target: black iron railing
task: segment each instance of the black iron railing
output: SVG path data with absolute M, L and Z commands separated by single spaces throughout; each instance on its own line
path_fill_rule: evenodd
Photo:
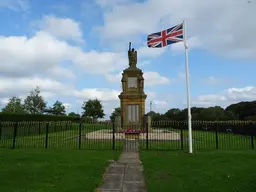
M 151 125 L 137 126 L 130 126 L 120 127 L 110 122 L 73 123 L 71 122 L 0 122 L 0 148 L 10 148 L 14 149 L 23 148 L 67 149 L 115 150 L 119 150 L 123 149 L 124 141 L 129 140 L 133 140 L 139 144 L 140 150 L 188 150 L 188 128 L 186 121 L 153 121 Z M 192 121 L 192 128 L 193 148 L 197 150 L 222 149 L 254 149 L 256 133 L 256 122 L 242 121 L 208 122 L 210 121 Z

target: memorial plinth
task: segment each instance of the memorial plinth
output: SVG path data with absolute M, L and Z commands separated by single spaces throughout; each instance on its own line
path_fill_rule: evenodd
M 120 100 L 121 112 L 121 126 L 123 129 L 127 129 L 135 126 L 137 130 L 138 129 L 144 129 L 145 127 L 145 117 L 144 119 L 145 111 L 145 101 L 147 96 L 144 92 L 144 82 L 143 73 L 141 69 L 137 68 L 136 63 L 137 65 L 137 51 L 135 51 L 133 47 L 133 49 L 131 49 L 131 44 L 130 44 L 128 52 L 129 63 L 129 67 L 124 70 L 123 70 L 121 82 L 122 82 L 122 91 L 120 95 L 119 96 Z

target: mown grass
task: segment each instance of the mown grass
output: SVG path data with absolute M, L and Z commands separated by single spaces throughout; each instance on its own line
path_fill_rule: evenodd
M 0 192 L 60 192 L 92 192 L 102 183 L 102 175 L 105 171 L 105 169 L 108 165 L 108 160 L 116 160 L 119 155 L 119 151 L 107 151 L 99 150 L 95 151 L 91 150 L 84 151 L 74 150 L 54 150 L 50 149 L 46 150 L 28 149 L 11 150 L 5 149 L 0 149 Z
M 191 155 L 180 151 L 162 152 L 164 151 L 142 151 L 140 154 L 143 164 L 147 187 L 147 192 L 165 192 L 167 191 L 184 192 L 252 192 L 256 191 L 256 185 L 255 181 L 256 177 L 256 152 L 253 150 L 211 150 L 209 151 L 201 151 Z

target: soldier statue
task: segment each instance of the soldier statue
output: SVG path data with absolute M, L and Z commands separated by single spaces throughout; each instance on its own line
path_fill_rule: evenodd
M 130 67 L 136 67 L 137 61 L 137 51 L 135 51 L 133 47 L 131 50 L 131 42 L 129 42 L 129 48 L 128 52 L 129 64 Z

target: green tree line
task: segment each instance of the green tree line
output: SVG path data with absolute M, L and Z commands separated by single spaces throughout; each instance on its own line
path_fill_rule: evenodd
M 256 121 L 256 101 L 253 101 L 249 102 L 241 102 L 229 105 L 229 106 L 225 108 L 225 109 L 219 106 L 210 107 L 206 108 L 198 107 L 193 107 L 191 108 L 192 120 L 214 121 L 239 120 L 251 120 Z M 180 121 L 189 119 L 187 113 L 188 115 L 187 109 L 172 108 L 167 111 L 167 112 L 162 114 L 152 111 L 148 112 L 147 115 L 150 115 L 154 121 L 169 120 L 176 120 Z M 115 117 L 116 116 L 121 114 L 121 108 L 119 107 L 113 111 L 110 117 L 110 118 L 113 122 Z
M 82 115 L 72 112 L 66 114 L 66 109 L 63 103 L 62 102 L 57 100 L 52 106 L 47 106 L 47 103 L 41 94 L 40 88 L 37 86 L 36 88 L 31 91 L 30 92 L 23 101 L 19 98 L 14 96 L 10 98 L 8 102 L 4 108 L 3 107 L 1 113 L 10 115 L 14 114 L 33 115 L 45 115 L 66 116 L 84 118 L 87 120 L 96 120 L 105 116 L 105 114 L 103 110 L 103 107 L 100 100 L 97 99 L 84 101 L 81 107 L 83 111 L 82 110 Z
M 255 121 L 256 119 L 256 101 L 253 101 L 249 102 L 241 102 L 229 105 L 229 106 L 225 108 L 225 109 L 219 106 L 209 107 L 208 108 L 194 107 L 191 108 L 192 120 L 214 121 L 239 120 L 251 120 Z M 162 120 L 187 120 L 188 114 L 187 108 L 182 110 L 177 108 L 171 108 L 173 109 L 169 109 L 166 113 L 161 114 L 153 111 L 150 112 L 146 115 L 151 115 L 153 120 L 157 121 Z

